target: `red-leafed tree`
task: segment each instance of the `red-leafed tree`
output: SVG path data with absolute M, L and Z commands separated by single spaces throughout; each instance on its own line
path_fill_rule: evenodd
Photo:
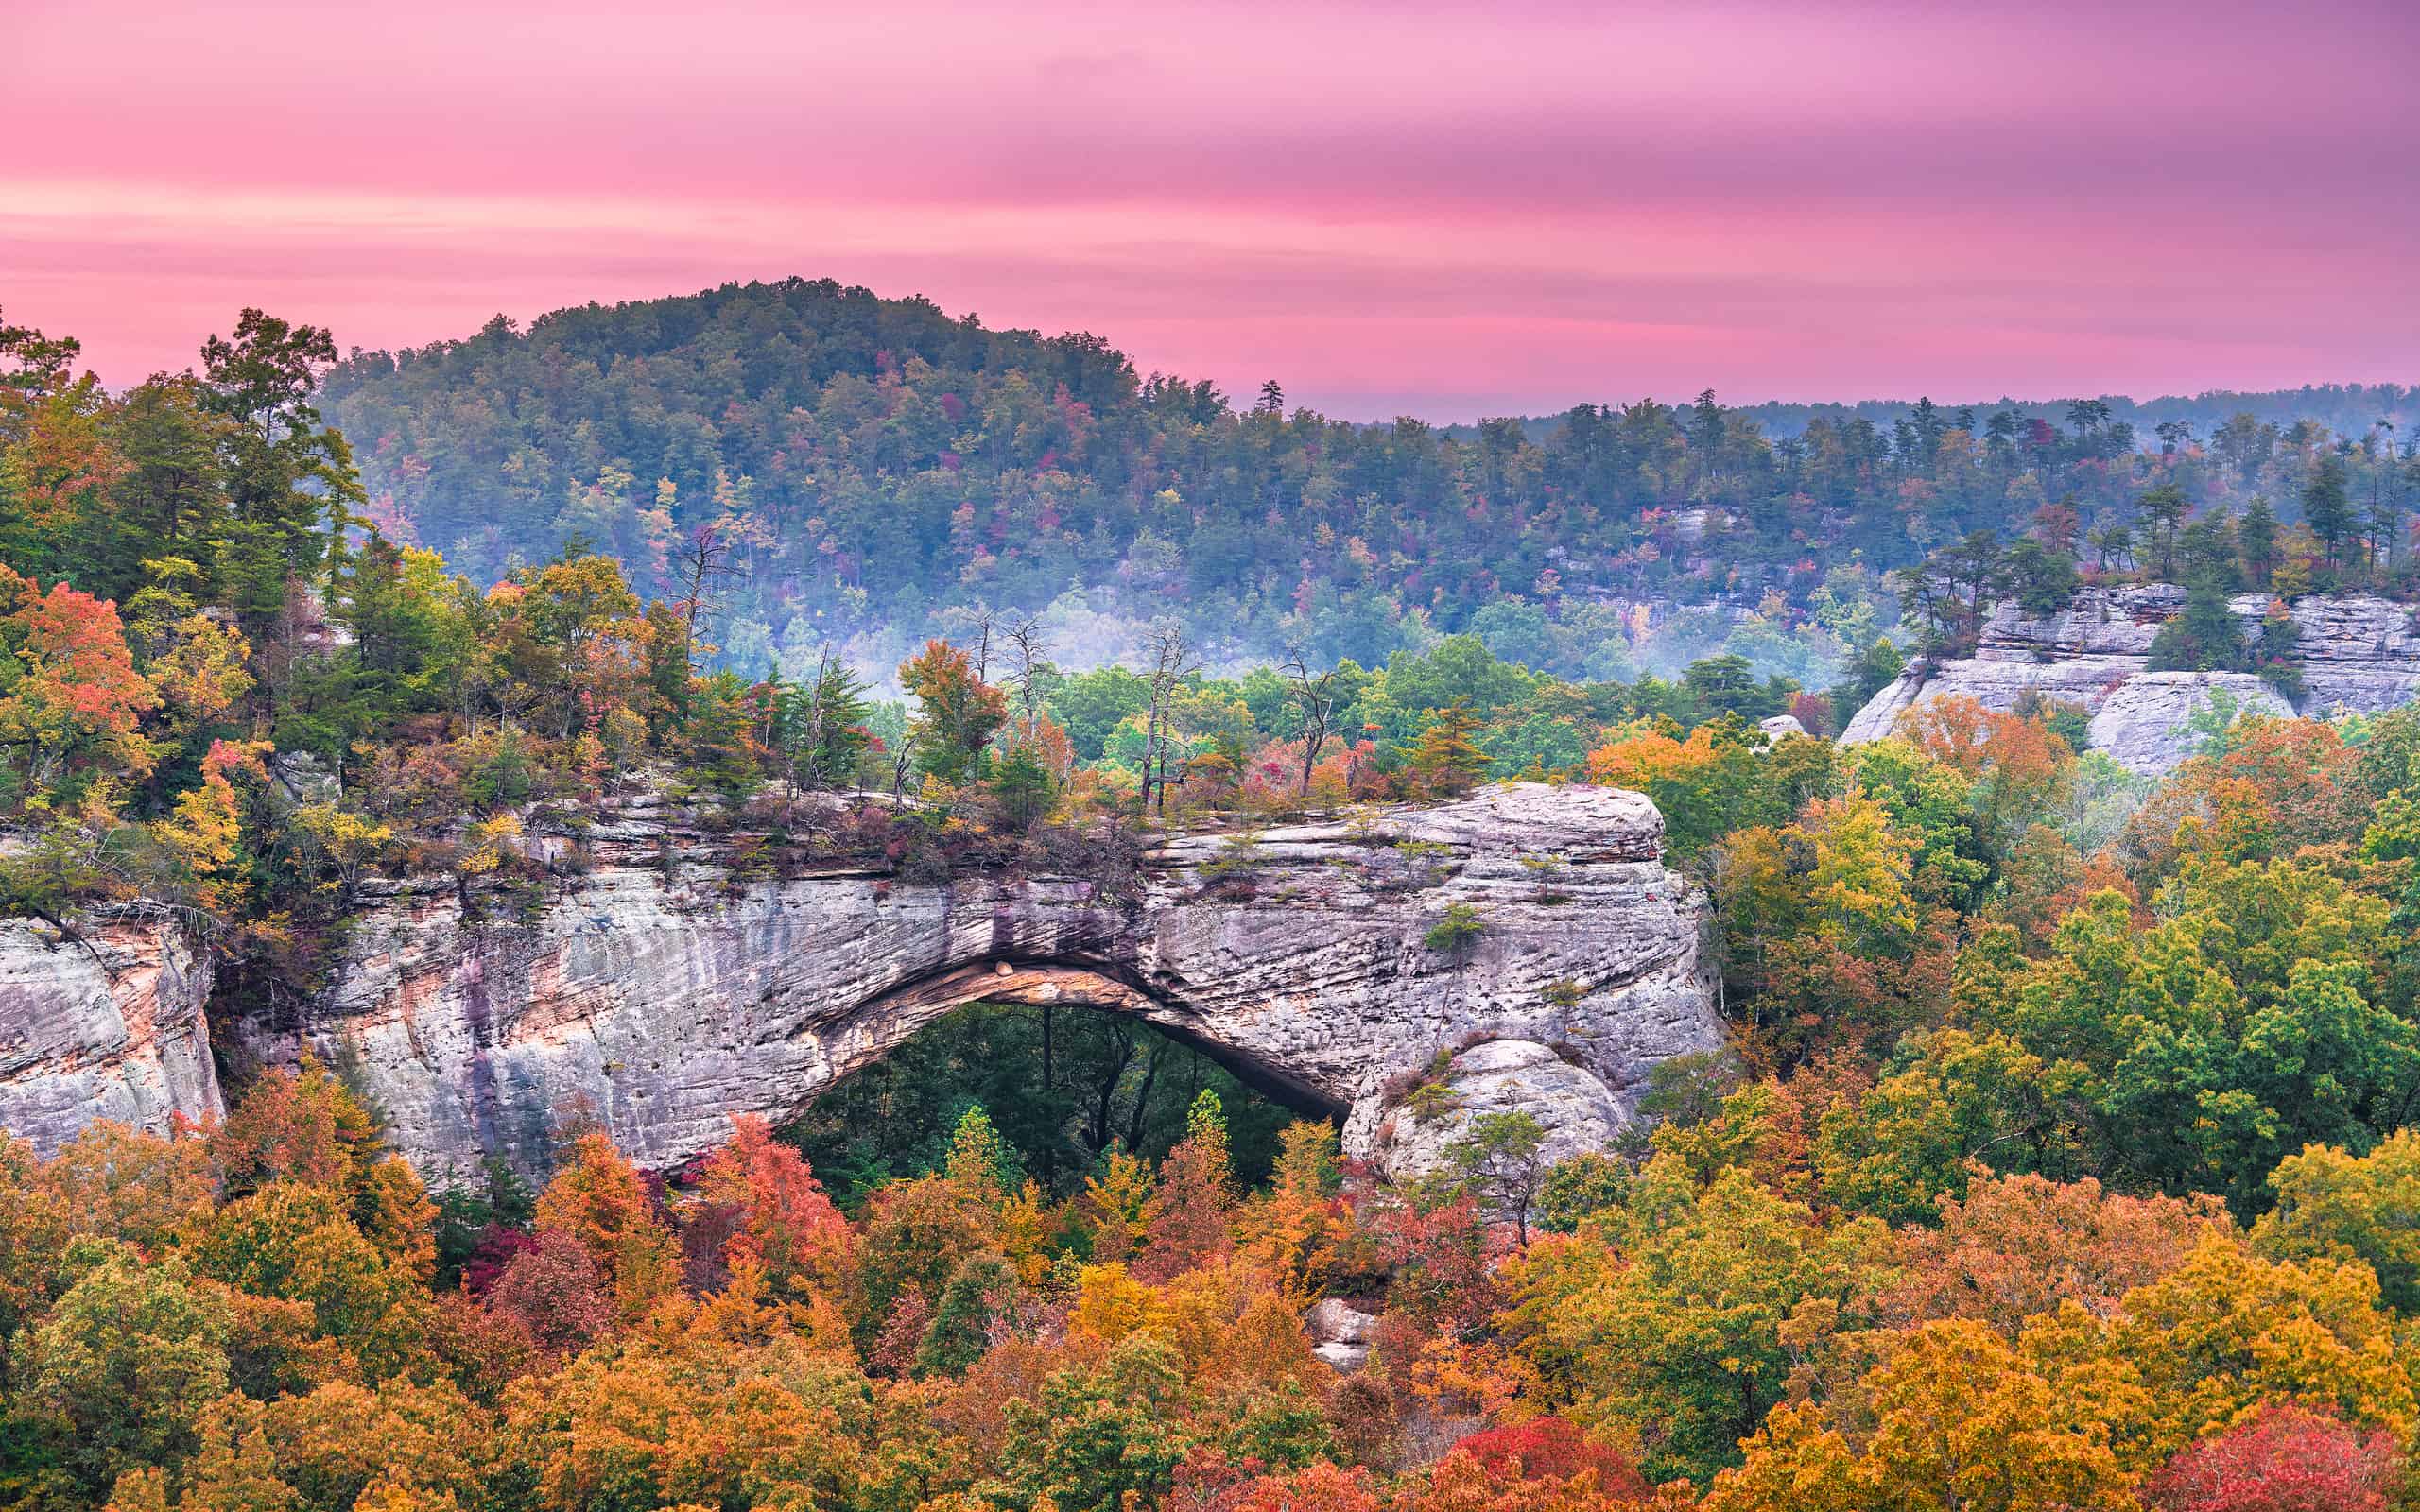
M 1378 1512 L 1385 1503 L 1381 1488 L 1366 1469 L 1357 1466 L 1346 1469 L 1323 1459 L 1289 1472 L 1269 1473 L 1262 1462 L 1253 1457 L 1232 1462 L 1223 1452 L 1204 1446 L 1196 1448 L 1177 1469 L 1169 1505 L 1181 1512 Z
M 538 1232 L 532 1245 L 513 1258 L 489 1290 L 487 1307 L 524 1324 L 542 1351 L 558 1358 L 575 1354 L 613 1327 L 617 1308 L 606 1275 L 577 1237 L 557 1228 Z
M 1568 1482 L 1586 1471 L 1594 1473 L 1594 1486 L 1600 1494 L 1616 1500 L 1647 1498 L 1652 1489 L 1633 1462 L 1617 1449 L 1590 1440 L 1572 1422 L 1558 1417 L 1544 1417 L 1470 1435 L 1456 1447 L 1492 1473 L 1534 1481 Z
M 1144 1206 L 1145 1231 L 1142 1254 L 1135 1266 L 1137 1276 L 1159 1281 L 1223 1257 L 1233 1248 L 1232 1223 L 1235 1196 L 1223 1112 L 1215 1092 L 1204 1090 L 1188 1113 L 1188 1132 L 1163 1161 L 1159 1181 Z
M 2145 1485 L 2145 1502 L 2161 1512 L 2383 1512 L 2394 1448 L 2383 1432 L 2361 1433 L 2334 1418 L 2290 1404 L 2279 1404 L 2183 1451 Z
M 0 564 L 0 794 L 20 807 L 50 808 L 75 780 L 90 775 L 139 779 L 152 768 L 155 751 L 139 728 L 141 718 L 159 703 L 154 687 L 136 671 L 116 606 L 59 583 L 44 592 L 39 584 Z

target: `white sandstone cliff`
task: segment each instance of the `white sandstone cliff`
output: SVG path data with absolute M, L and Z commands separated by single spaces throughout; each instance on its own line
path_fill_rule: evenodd
M 2291 704 L 2260 677 L 2240 673 L 2151 672 L 2148 655 L 2160 627 L 2183 609 L 2186 591 L 2172 584 L 2084 589 L 2059 613 L 2035 618 L 2005 604 L 1987 621 L 1974 657 L 1912 668 L 1861 707 L 1841 732 L 1841 743 L 1854 744 L 1888 736 L 1906 711 L 1952 694 L 1970 696 L 1996 712 L 2014 708 L 2030 693 L 2091 710 L 2091 745 L 2134 772 L 2154 774 L 2169 770 L 2191 752 L 2188 722 L 2221 689 L 2246 713 L 2326 717 L 2344 713 L 2377 713 L 2420 698 L 2420 630 L 2409 607 L 2370 595 L 2308 596 L 2290 606 L 2299 639 L 2303 695 Z M 2257 593 L 2233 597 L 2229 610 L 2255 634 L 2273 600 Z
M 31 920 L 0 920 L 0 1126 L 50 1152 L 94 1120 L 108 1119 L 159 1131 L 179 1115 L 199 1122 L 222 1112 L 204 1008 L 213 984 L 209 958 L 170 923 L 126 913 L 83 921 L 78 938 Z

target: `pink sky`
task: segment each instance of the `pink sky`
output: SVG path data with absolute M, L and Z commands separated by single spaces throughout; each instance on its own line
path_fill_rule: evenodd
M 111 383 L 179 366 L 244 303 L 333 326 L 342 346 L 414 345 L 569 303 L 678 294 L 729 280 L 826 275 L 1010 325 L 1098 331 L 1151 369 L 1214 377 L 1235 393 L 1277 375 L 1293 400 L 1361 419 L 1409 411 L 1445 420 L 1716 387 L 1728 399 L 2032 396 L 2420 380 L 2418 8 L 2406 6 L 1757 4 L 1027 6 L 543 5 L 0 1 L 0 71 L 13 128 L 0 164 L 0 305 L 11 320 L 78 336 Z

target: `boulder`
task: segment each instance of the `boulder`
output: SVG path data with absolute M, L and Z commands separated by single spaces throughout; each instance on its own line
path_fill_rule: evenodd
M 1404 1184 L 1448 1169 L 1453 1148 L 1479 1120 L 1494 1114 L 1526 1111 L 1547 1131 L 1540 1156 L 1544 1165 L 1611 1144 L 1633 1121 L 1630 1107 L 1595 1071 L 1530 1040 L 1488 1040 L 1454 1054 L 1431 1081 L 1444 1092 L 1407 1104 L 1398 1098 L 1386 1109 L 1375 1141 L 1378 1169 L 1391 1181 Z

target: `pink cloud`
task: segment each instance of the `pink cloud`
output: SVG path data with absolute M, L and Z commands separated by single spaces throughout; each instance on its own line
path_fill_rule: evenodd
M 2408 188 L 2409 72 L 2420 28 L 2399 7 L 2346 7 L 2290 27 L 2225 7 L 2044 5 L 2014 15 L 1920 6 L 1533 7 L 1502 13 L 1437 6 L 883 7 L 811 15 L 786 6 L 80 5 L 22 0 L 0 16 L 13 106 L 35 145 L 0 166 L 0 297 L 11 318 L 78 334 L 112 382 L 177 364 L 245 302 L 335 325 L 341 342 L 390 346 L 466 334 L 491 314 L 683 291 L 734 278 L 829 275 L 1027 326 L 1096 329 L 1152 365 L 1249 387 L 1273 372 L 1296 398 L 1349 413 L 1460 415 L 1716 386 L 1736 398 L 2185 387 L 2415 377 L 2420 305 L 2394 297 L 2420 217 Z

